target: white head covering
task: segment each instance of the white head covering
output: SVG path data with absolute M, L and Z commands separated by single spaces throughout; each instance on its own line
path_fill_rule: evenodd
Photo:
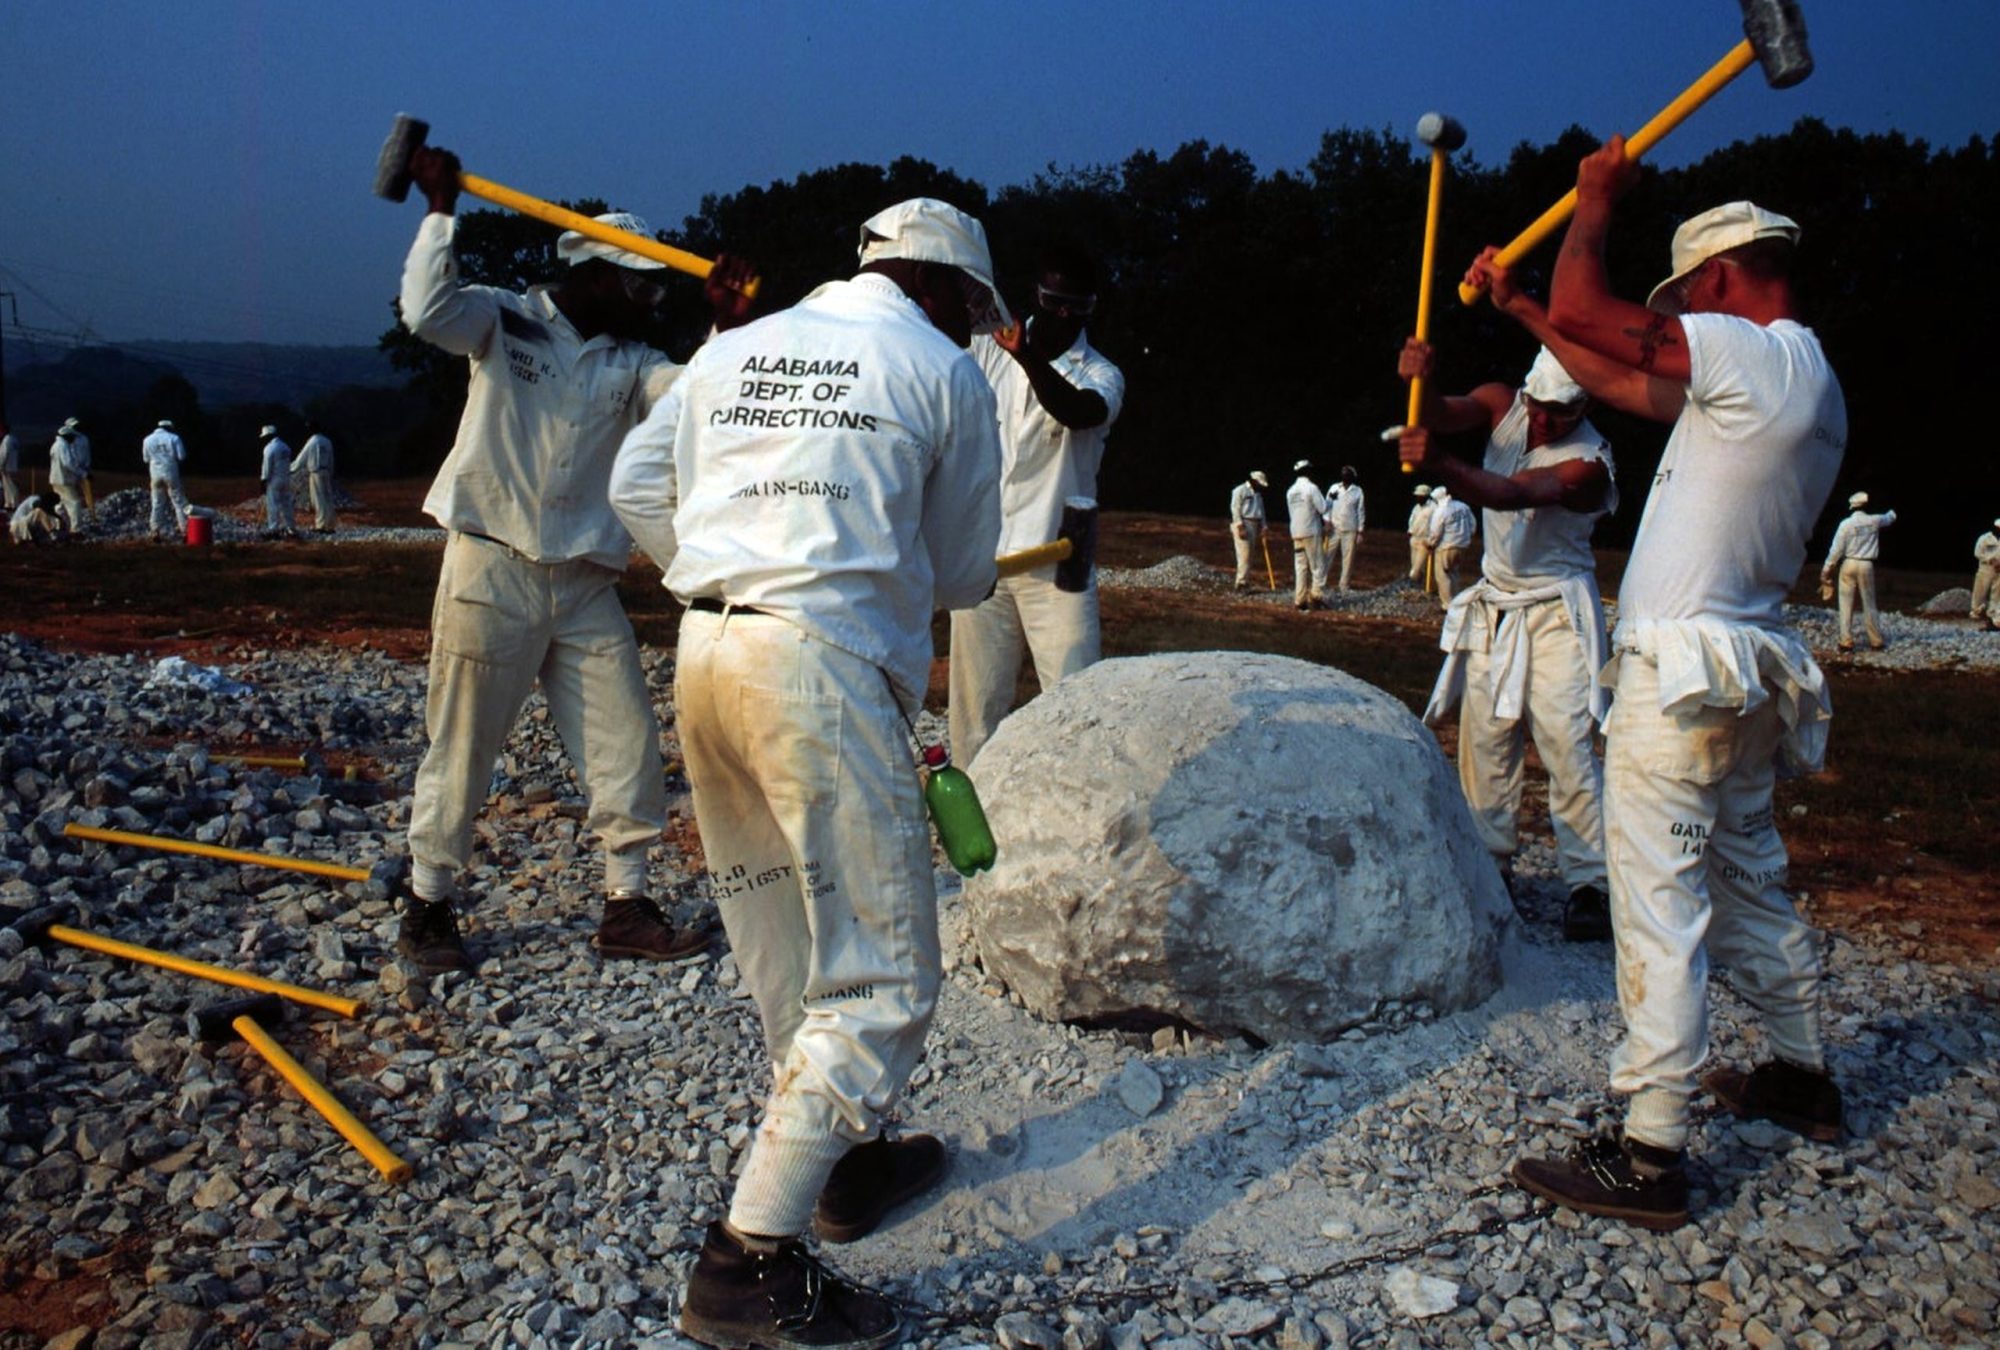
M 259 434 L 260 438 L 268 439 L 277 436 L 278 430 L 275 425 L 267 424 L 260 428 Z
M 973 314 L 975 332 L 1012 324 L 1012 318 L 994 282 L 990 251 L 981 222 L 941 200 L 913 197 L 871 217 L 861 225 L 857 259 L 862 264 L 897 258 L 952 265 L 967 273 L 984 287 L 992 302 L 989 312 Z
M 1428 485 L 1418 484 L 1414 488 L 1414 496 L 1421 498 L 1425 498 L 1429 496 L 1432 490 Z
M 1868 493 L 1864 491 L 1857 491 L 1848 498 L 1848 504 L 1851 509 L 1859 509 L 1867 505 L 1870 499 Z
M 62 425 L 62 430 L 68 430 L 72 431 L 78 428 L 80 425 L 79 419 L 75 417 L 69 417 Z
M 1545 345 L 1539 351 L 1522 386 L 1523 393 L 1539 402 L 1554 404 L 1570 404 L 1586 398 L 1586 392 L 1574 380 L 1553 353 Z
M 1431 501 L 1443 501 L 1449 496 L 1447 488 L 1443 485 L 1439 485 L 1431 490 L 1429 496 Z
M 170 419 L 164 418 L 159 420 L 157 428 L 170 430 L 174 430 L 174 422 Z
M 557 254 L 565 263 L 573 265 L 591 258 L 603 259 L 621 267 L 637 270 L 659 270 L 665 267 L 664 263 L 590 237 L 574 230 L 562 232 L 557 241 Z M 592 217 L 598 222 L 649 239 L 653 237 L 653 230 L 643 219 L 629 212 L 609 212 Z
M 1310 461 L 1302 459 L 1293 465 L 1293 471 L 1299 473 L 1303 473 L 1310 469 Z
M 1796 244 L 1801 234 L 1797 223 L 1786 217 L 1763 209 L 1748 201 L 1737 201 L 1715 207 L 1684 222 L 1674 233 L 1671 248 L 1672 274 L 1652 290 L 1646 306 L 1662 313 L 1677 314 L 1683 309 L 1675 285 L 1710 257 L 1759 239 L 1780 237 Z
M 1268 486 L 1268 480 L 1265 474 L 1260 470 L 1252 470 L 1249 475 L 1249 479 L 1260 487 L 1264 486 Z

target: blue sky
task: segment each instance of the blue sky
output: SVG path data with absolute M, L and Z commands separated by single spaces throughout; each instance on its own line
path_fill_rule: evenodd
M 1738 40 L 1739 6 L 1721 0 L 1642 5 L 1620 0 L 1327 0 L 1298 4 L 1230 3 L 767 3 L 369 4 L 8 0 L 0 9 L 0 182 L 0 290 L 16 292 L 21 325 L 111 338 L 367 343 L 381 330 L 419 207 L 385 204 L 368 193 L 376 152 L 396 111 L 422 116 L 470 170 L 543 197 L 604 196 L 666 228 L 702 198 L 833 164 L 917 155 L 999 188 L 1053 165 L 1101 164 L 1199 137 L 1246 151 L 1263 171 L 1304 166 L 1324 130 L 1342 125 L 1407 131 L 1432 107 L 1467 124 L 1471 153 L 1490 164 L 1520 140 L 1545 141 L 1574 121 L 1599 132 L 1635 128 Z M 2000 48 L 2000 5 L 1988 0 L 1804 0 L 1818 73 L 1784 93 L 1747 73 L 1659 149 L 1669 165 L 1810 115 L 1864 131 L 1897 129 L 1945 146 L 2000 132 L 2000 99 L 1991 70 Z M 1524 222 L 1494 222 L 1498 239 Z

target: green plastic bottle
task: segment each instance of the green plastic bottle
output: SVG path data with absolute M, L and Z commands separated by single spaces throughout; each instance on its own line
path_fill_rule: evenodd
M 937 832 L 954 869 L 964 877 L 992 867 L 996 857 L 996 845 L 973 784 L 965 773 L 950 764 L 948 752 L 942 745 L 931 745 L 924 750 L 924 797 Z

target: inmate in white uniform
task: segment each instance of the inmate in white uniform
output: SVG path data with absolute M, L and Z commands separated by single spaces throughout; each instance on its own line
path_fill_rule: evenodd
M 1427 540 L 1435 561 L 1436 587 L 1440 602 L 1448 607 L 1462 584 L 1462 566 L 1476 536 L 1476 520 L 1467 505 L 1441 491 L 1432 501 Z
M 1880 630 L 1874 574 L 1880 550 L 1880 530 L 1895 523 L 1896 512 L 1872 513 L 1856 508 L 1836 529 L 1822 573 L 1823 580 L 1838 569 L 1838 645 L 1844 652 L 1853 646 L 1852 621 L 1857 599 L 1862 607 L 1865 627 L 1871 649 L 1881 650 L 1885 645 Z
M 1407 525 L 1410 553 L 1409 579 L 1414 582 L 1423 582 L 1427 591 L 1434 588 L 1434 582 L 1430 575 L 1432 555 L 1428 537 L 1431 512 L 1431 504 L 1426 493 L 1411 510 Z
M 1995 520 L 1994 530 L 1983 533 L 1975 543 L 1975 575 L 1973 583 L 1970 617 L 1976 620 L 1983 616 L 1992 623 L 1995 610 L 2000 610 L 2000 520 Z
M 1241 589 L 1247 588 L 1254 558 L 1263 543 L 1266 526 L 1266 506 L 1261 492 L 1254 482 L 1247 480 L 1232 491 L 1230 502 L 1231 529 L 1236 558 L 1235 587 Z
M 59 542 L 66 533 L 66 522 L 48 509 L 42 494 L 29 494 L 17 502 L 9 520 L 9 534 L 15 544 L 38 544 Z
M 153 538 L 165 538 L 171 533 L 185 534 L 189 505 L 181 480 L 181 467 L 186 457 L 185 444 L 172 428 L 160 427 L 142 441 L 142 454 L 149 476 L 150 506 L 149 528 Z
M 405 264 L 401 292 L 403 320 L 417 336 L 470 361 L 468 400 L 455 443 L 431 487 L 423 508 L 449 531 L 434 604 L 426 714 L 430 743 L 416 777 L 409 833 L 415 894 L 428 902 L 456 898 L 456 873 L 469 863 L 474 818 L 486 797 L 492 767 L 522 705 L 538 681 L 588 802 L 587 827 L 598 836 L 609 893 L 645 891 L 647 850 L 665 824 L 665 797 L 657 730 L 632 629 L 613 589 L 630 556 L 631 540 L 610 509 L 606 488 L 622 438 L 668 389 L 681 368 L 644 344 L 601 334 L 585 342 L 541 285 L 524 294 L 460 285 L 452 248 L 456 216 L 426 215 Z
M 1000 580 L 992 596 L 971 608 L 952 611 L 950 628 L 949 729 L 952 758 L 961 766 L 969 765 L 1011 707 L 1025 646 L 1042 689 L 1098 661 L 1102 650 L 1094 570 L 1087 589 L 1077 594 L 1056 589 L 1054 564 Z M 1087 429 L 1067 428 L 1043 408 L 1018 361 L 989 336 L 975 337 L 970 351 L 992 385 L 1002 449 L 1000 552 L 1005 555 L 1055 541 L 1068 499 L 1096 500 L 1098 473 L 1108 432 L 1122 410 L 1125 382 L 1121 371 L 1089 345 L 1087 332 L 1080 332 L 1073 345 L 1049 363 L 1071 386 L 1098 394 L 1108 408 L 1104 422 Z
M 1619 997 L 1627 1034 L 1612 1058 L 1611 1087 L 1631 1096 L 1625 1132 L 1642 1143 L 1676 1151 L 1686 1144 L 1689 1099 L 1708 1048 L 1706 981 L 1710 953 L 1731 969 L 1736 992 L 1763 1014 L 1774 1055 L 1808 1070 L 1824 1069 L 1819 1003 L 1820 963 L 1813 932 L 1785 893 L 1787 856 L 1773 819 L 1773 785 L 1782 759 L 1790 770 L 1816 770 L 1823 764 L 1829 708 L 1823 677 L 1802 640 L 1782 622 L 1781 605 L 1805 560 L 1808 537 L 1839 472 L 1848 430 L 1843 394 L 1814 333 L 1789 319 L 1762 326 L 1735 316 L 1699 312 L 1681 317 L 1692 370 L 1685 404 L 1661 460 L 1622 584 L 1613 658 L 1603 677 L 1616 689 L 1607 729 L 1605 814 Z
M 295 511 L 290 466 L 293 455 L 291 447 L 279 437 L 273 435 L 262 449 L 261 474 L 265 489 L 265 530 L 272 533 L 291 533 L 295 526 Z
M 1326 498 L 1310 479 L 1302 473 L 1286 493 L 1288 524 L 1292 539 L 1294 566 L 1294 602 L 1297 607 L 1303 608 L 1322 599 L 1326 579 L 1326 564 L 1322 543 Z
M 82 486 L 91 473 L 91 446 L 88 438 L 78 431 L 67 434 L 59 433 L 50 448 L 50 483 L 63 505 L 72 529 L 79 530 L 89 523 L 89 514 L 82 492 Z
M 1340 593 L 1348 593 L 1354 555 L 1361 534 L 1365 528 L 1365 500 L 1363 491 L 1358 484 L 1344 484 L 1335 488 L 1328 498 L 1327 523 L 1329 531 L 1327 572 L 1330 577 L 1333 571 L 1333 559 L 1338 558 L 1337 586 Z
M 1439 642 L 1447 657 L 1423 717 L 1433 724 L 1455 705 L 1459 708 L 1458 764 L 1462 786 L 1482 843 L 1498 858 L 1511 858 L 1518 846 L 1517 821 L 1523 786 L 1525 736 L 1531 734 L 1549 777 L 1549 806 L 1565 888 L 1606 887 L 1601 765 L 1591 740 L 1608 704 L 1597 681 L 1608 650 L 1590 540 L 1597 520 L 1617 506 L 1615 482 L 1598 508 L 1584 513 L 1556 505 L 1513 510 L 1484 509 L 1483 579 L 1453 597 Z M 1587 419 L 1559 440 L 1528 449 L 1529 417 L 1519 393 L 1486 444 L 1483 468 L 1503 478 L 1576 460 L 1600 462 L 1612 474 L 1610 447 Z
M 323 532 L 331 532 L 337 527 L 333 489 L 334 452 L 331 440 L 321 433 L 315 433 L 307 439 L 291 466 L 292 472 L 306 471 L 314 514 L 314 529 Z
M 20 446 L 18 438 L 10 432 L 0 438 L 0 506 L 10 512 L 19 504 L 20 498 L 18 475 L 20 468 Z
M 868 1140 L 916 1064 L 934 1008 L 941 971 L 930 835 L 903 714 L 921 707 L 931 658 L 930 614 L 975 604 L 995 580 L 1001 455 L 990 387 L 977 366 L 888 278 L 869 273 L 822 287 L 793 308 L 710 339 L 670 395 L 624 443 L 611 487 L 612 504 L 684 603 L 673 698 L 713 890 L 736 958 L 761 1012 L 777 1080 L 733 1199 L 728 1221 L 741 1233 L 802 1232 L 834 1163 L 854 1144 Z

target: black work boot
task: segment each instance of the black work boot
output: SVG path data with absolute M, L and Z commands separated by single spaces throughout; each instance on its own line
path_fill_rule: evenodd
M 693 928 L 676 929 L 653 900 L 646 895 L 614 895 L 605 901 L 599 928 L 592 942 L 603 956 L 645 959 L 666 962 L 684 962 L 702 954 L 709 944 L 709 933 Z
M 1837 1142 L 1843 1135 L 1843 1111 L 1841 1093 L 1829 1074 L 1773 1059 L 1747 1073 L 1734 1069 L 1719 1069 L 1702 1078 L 1702 1084 L 1726 1110 L 1743 1119 L 1764 1119 L 1818 1142 Z
M 1689 1221 L 1685 1152 L 1661 1149 L 1621 1136 L 1602 1135 L 1582 1142 L 1567 1159 L 1520 1159 L 1510 1173 L 1516 1184 L 1563 1207 L 1590 1214 L 1619 1219 L 1655 1231 L 1670 1231 Z
M 775 1240 L 766 1251 L 741 1243 L 718 1221 L 711 1223 L 685 1292 L 678 1326 L 685 1335 L 711 1346 L 765 1350 L 873 1350 L 895 1343 L 903 1333 L 902 1318 L 888 1298 L 842 1279 L 822 1264 L 796 1239 Z
M 813 1223 L 814 1232 L 823 1240 L 842 1243 L 855 1241 L 873 1231 L 892 1208 L 930 1188 L 945 1174 L 947 1159 L 945 1145 L 932 1135 L 918 1134 L 895 1140 L 880 1138 L 853 1147 L 835 1166 L 817 1202 Z
M 1612 937 L 1612 928 L 1607 893 L 1596 885 L 1585 885 L 1572 890 L 1566 905 L 1563 924 L 1563 938 L 1570 942 L 1606 941 Z
M 407 896 L 396 945 L 398 950 L 426 975 L 472 971 L 475 966 L 461 938 L 450 901 L 428 902 L 413 896 Z

